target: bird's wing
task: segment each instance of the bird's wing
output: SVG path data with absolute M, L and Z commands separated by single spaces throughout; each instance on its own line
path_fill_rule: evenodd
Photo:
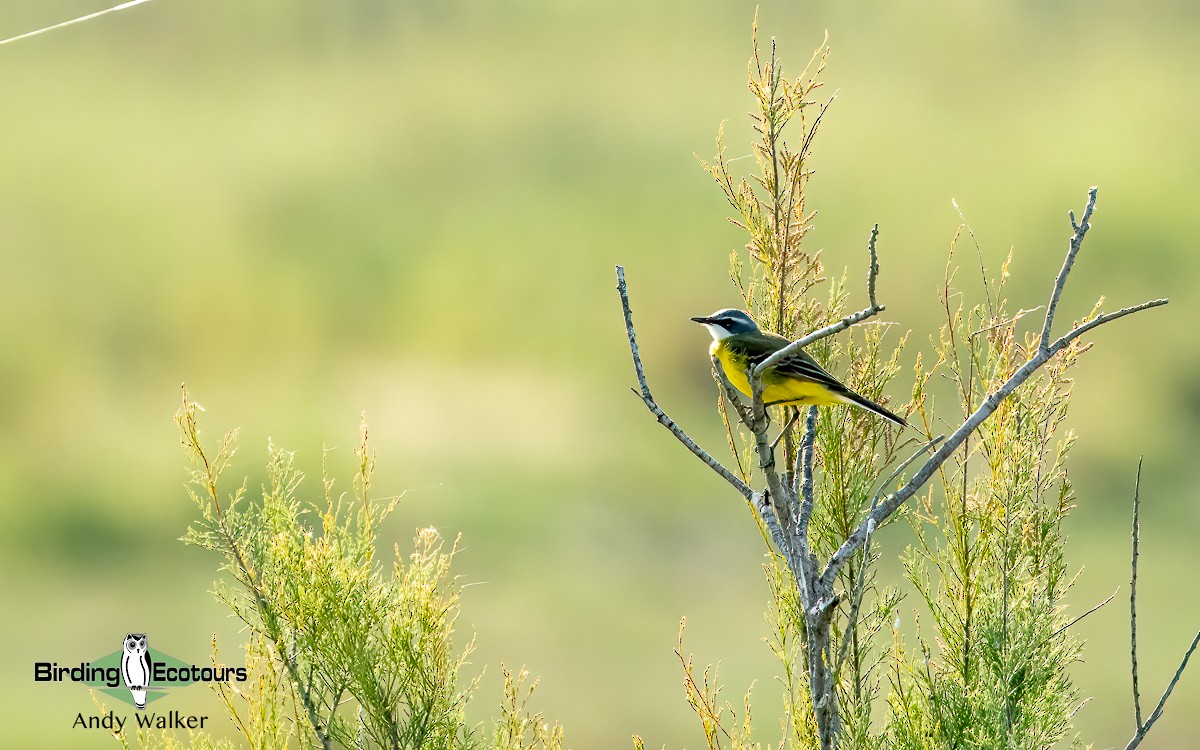
M 777 363 L 772 369 L 781 374 L 822 384 L 840 393 L 846 390 L 844 386 L 818 364 L 812 357 L 802 350 L 798 350 Z M 732 337 L 726 340 L 726 346 L 732 349 L 734 353 L 746 357 L 750 363 L 757 365 L 777 351 L 790 343 L 781 337 L 760 334 L 741 337 Z

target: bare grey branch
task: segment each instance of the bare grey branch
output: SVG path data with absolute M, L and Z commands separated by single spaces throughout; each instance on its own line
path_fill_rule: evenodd
M 878 304 L 876 296 L 876 282 L 879 271 L 878 255 L 876 249 L 876 243 L 879 232 L 879 225 L 877 223 L 873 225 L 868 243 L 869 262 L 867 283 L 869 307 L 881 309 L 883 308 Z
M 1056 352 L 1083 334 L 1103 324 L 1127 315 L 1151 308 L 1168 304 L 1169 300 L 1165 298 L 1160 298 L 1124 308 L 1113 312 L 1100 315 L 1075 328 L 1056 341 L 1050 348 Z
M 879 270 L 876 242 L 878 234 L 878 223 L 873 228 L 868 244 L 869 261 L 867 282 L 869 303 L 868 307 L 846 316 L 834 323 L 812 332 L 774 353 L 758 364 L 753 371 L 754 377 L 760 377 L 764 372 L 804 347 L 828 336 L 836 334 L 885 310 L 885 306 L 878 304 L 876 297 L 876 282 Z
M 1138 670 L 1136 656 L 1136 584 L 1140 526 L 1139 520 L 1140 510 L 1140 478 L 1142 461 L 1140 458 L 1135 482 L 1132 543 L 1131 605 L 1131 645 L 1133 688 L 1136 726 L 1135 734 L 1126 745 L 1125 750 L 1132 750 L 1138 746 L 1161 716 L 1167 701 L 1179 681 L 1200 641 L 1200 632 L 1197 632 L 1166 688 L 1148 719 L 1143 723 L 1141 716 L 1140 698 L 1138 684 Z
M 621 299 L 626 331 L 630 347 L 636 374 L 643 399 L 648 402 L 653 402 L 653 398 L 649 389 L 635 335 L 631 309 L 628 300 L 627 288 L 623 266 L 617 265 L 616 272 L 618 282 L 617 289 Z
M 1130 599 L 1132 687 L 1135 716 L 1135 727 L 1139 729 L 1143 726 L 1143 720 L 1140 699 L 1137 653 L 1136 606 L 1137 570 L 1140 534 L 1140 478 L 1142 466 L 1142 460 L 1140 456 L 1135 482 L 1133 506 L 1131 578 L 1130 585 Z
M 1149 718 L 1143 726 L 1139 728 L 1124 750 L 1132 750 L 1137 747 L 1152 727 L 1160 717 L 1167 701 L 1181 677 L 1192 655 L 1200 643 L 1200 632 L 1197 632 L 1174 675 Z
M 690 451 L 731 485 L 748 500 L 753 500 L 756 493 L 738 477 L 694 442 L 657 404 L 651 395 L 637 345 L 623 267 L 617 265 L 616 272 L 618 282 L 617 289 L 620 295 L 628 340 L 641 393 L 635 390 L 649 411 L 656 417 L 657 421 L 665 427 Z
M 1094 186 L 1089 189 L 1088 199 L 1081 222 L 1077 224 L 1072 210 L 1069 215 L 1074 232 L 1062 267 L 1057 277 L 1048 303 L 1041 336 L 1041 349 L 1049 349 L 1051 331 L 1057 304 L 1065 286 L 1066 279 L 1072 268 L 1085 236 L 1090 226 L 1089 220 L 1094 210 L 1097 197 L 1098 188 Z
M 925 463 L 904 486 L 890 495 L 865 517 L 855 530 L 831 557 L 821 576 L 821 584 L 831 586 L 841 568 L 865 541 L 868 527 L 880 525 L 931 478 L 938 469 L 982 422 L 988 418 L 1005 398 L 1026 381 L 1051 358 L 1083 334 L 1099 326 L 1130 314 L 1166 304 L 1169 300 L 1157 299 L 1098 316 L 1074 328 L 1051 344 L 1040 346 L 1036 352 L 998 388 L 987 396 L 978 407 Z M 1043 337 L 1047 336 L 1051 326 L 1054 308 L 1078 250 L 1095 202 L 1096 187 L 1089 191 L 1088 207 L 1068 251 L 1069 258 L 1059 276 L 1043 324 Z

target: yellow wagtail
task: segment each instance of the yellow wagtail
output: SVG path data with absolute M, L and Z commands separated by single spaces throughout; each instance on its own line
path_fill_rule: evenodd
M 901 417 L 847 388 L 827 372 L 809 355 L 802 350 L 798 350 L 762 373 L 763 403 L 768 406 L 799 406 L 842 404 L 851 404 L 865 409 L 901 426 L 908 426 Z M 705 317 L 694 317 L 690 320 L 704 325 L 714 338 L 709 352 L 719 360 L 725 376 L 734 387 L 747 396 L 752 395 L 746 371 L 792 342 L 771 333 L 763 333 L 746 312 L 734 309 L 724 309 Z

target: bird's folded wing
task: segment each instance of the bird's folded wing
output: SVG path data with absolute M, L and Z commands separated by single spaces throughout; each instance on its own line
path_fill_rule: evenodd
M 816 382 L 830 387 L 840 392 L 846 388 L 827 372 L 809 355 L 801 349 L 780 361 L 772 369 L 783 375 Z M 750 340 L 742 342 L 727 341 L 727 346 L 748 359 L 750 363 L 757 365 L 780 349 L 779 345 L 770 340 L 759 341 Z
M 801 352 L 784 358 L 774 369 L 782 374 L 813 381 L 828 386 L 837 392 L 844 390 L 844 386 L 821 367 L 807 354 Z

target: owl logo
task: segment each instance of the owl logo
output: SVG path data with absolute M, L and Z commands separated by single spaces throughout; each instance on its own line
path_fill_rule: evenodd
M 124 638 L 122 646 L 121 672 L 124 683 L 131 692 L 137 710 L 144 710 L 146 706 L 146 696 L 151 674 L 151 665 L 146 634 L 127 634 Z

